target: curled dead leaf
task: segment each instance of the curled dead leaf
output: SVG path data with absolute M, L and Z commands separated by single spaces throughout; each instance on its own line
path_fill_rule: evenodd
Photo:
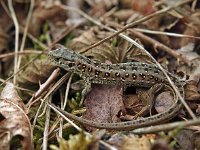
M 30 122 L 28 117 L 26 114 L 26 110 L 24 105 L 22 101 L 18 95 L 16 90 L 14 89 L 14 85 L 11 83 L 7 83 L 7 84 L 4 88 L 1 94 L 0 107 L 0 113 L 2 117 L 1 116 L 0 125 L 0 149 L 5 149 L 3 148 L 9 149 L 11 143 L 10 143 L 13 138 L 17 136 L 22 137 L 19 140 L 23 149 L 28 150 L 32 149 L 32 131 Z

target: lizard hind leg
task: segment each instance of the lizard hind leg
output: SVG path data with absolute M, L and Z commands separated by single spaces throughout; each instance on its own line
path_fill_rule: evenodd
M 146 115 L 148 112 L 149 111 L 151 117 L 152 115 L 152 110 L 154 103 L 155 94 L 159 92 L 163 87 L 165 85 L 161 84 L 156 84 L 152 86 L 149 90 L 145 91 L 137 91 L 139 92 L 138 95 L 142 102 L 145 107 L 143 107 L 143 108 L 136 116 L 142 115 Z

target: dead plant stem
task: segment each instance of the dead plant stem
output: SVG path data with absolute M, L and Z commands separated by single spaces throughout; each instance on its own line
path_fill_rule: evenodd
M 23 34 L 22 41 L 20 48 L 20 52 L 23 52 L 25 44 L 28 31 L 28 29 L 32 15 L 34 6 L 35 4 L 35 0 L 31 0 L 30 3 L 30 7 L 27 18 Z M 17 69 L 19 69 L 21 62 L 21 56 L 19 56 L 18 59 Z
M 155 126 L 141 128 L 130 131 L 128 133 L 131 134 L 129 133 L 138 134 L 146 134 L 155 133 L 163 131 L 167 131 L 172 130 L 176 128 L 180 128 L 180 129 L 184 128 L 188 126 L 200 125 L 200 118 L 198 118 L 195 120 L 181 121 L 177 122 L 164 124 L 160 125 L 153 125 Z M 127 132 L 121 132 L 125 134 L 127 133 Z
M 8 0 L 8 6 L 13 20 L 15 28 L 15 53 L 19 52 L 18 51 L 19 37 L 19 26 L 16 16 L 15 12 L 13 7 L 12 0 Z M 14 74 L 16 74 L 17 70 L 17 63 L 18 59 L 17 55 L 15 55 L 14 62 Z M 13 79 L 13 84 L 17 83 L 16 82 L 16 76 L 14 76 Z

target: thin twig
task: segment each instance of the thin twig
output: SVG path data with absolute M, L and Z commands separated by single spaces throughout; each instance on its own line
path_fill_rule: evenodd
M 25 26 L 24 33 L 22 39 L 21 47 L 20 48 L 20 52 L 23 52 L 25 44 L 28 31 L 29 24 L 32 16 L 33 9 L 35 4 L 35 0 L 31 0 L 30 3 L 30 8 L 28 13 L 27 20 Z M 18 59 L 17 69 L 19 69 L 21 61 L 21 56 L 19 56 Z
M 19 26 L 16 16 L 15 12 L 13 7 L 12 0 L 8 0 L 8 6 L 11 13 L 12 18 L 15 26 L 15 53 L 19 52 L 18 51 L 19 37 Z M 16 54 L 15 56 L 14 61 L 14 74 L 16 74 L 17 70 L 17 63 L 18 59 L 16 58 L 18 58 Z M 16 76 L 14 76 L 13 81 L 14 85 L 16 81 Z
M 181 121 L 177 122 L 164 124 L 160 125 L 155 125 L 150 127 L 146 127 L 133 130 L 128 132 L 128 134 L 132 133 L 133 134 L 147 134 L 159 132 L 163 131 L 167 131 L 172 130 L 176 128 L 180 128 L 180 129 L 184 128 L 188 126 L 196 125 L 200 125 L 200 118 L 197 118 L 199 119 L 185 121 Z M 125 132 L 123 132 L 121 133 L 127 134 L 126 130 Z
M 47 150 L 48 148 L 48 137 L 49 133 L 48 135 L 49 130 L 50 116 L 50 110 L 51 110 L 49 106 L 47 106 L 46 112 L 45 125 L 43 135 L 43 139 L 42 148 L 43 150 Z M 49 99 L 51 103 L 51 97 L 52 99 L 51 95 L 49 98 Z
M 38 119 L 39 112 L 41 109 L 43 105 L 46 100 L 51 94 L 53 91 L 60 87 L 61 84 L 65 82 L 69 75 L 69 73 L 66 73 L 60 80 L 55 83 L 57 84 L 54 84 L 54 85 L 46 94 L 42 100 L 40 99 L 38 99 L 42 101 L 38 109 L 34 119 L 32 127 L 34 128 L 36 123 L 37 117 Z M 31 105 L 37 101 L 33 101 L 28 107 L 29 109 Z
M 192 3 L 192 11 L 195 11 L 195 8 L 197 4 L 197 0 L 194 0 Z
M 68 95 L 70 87 L 71 82 L 72 80 L 73 74 L 71 74 L 68 81 L 65 93 L 65 97 L 63 107 L 62 109 L 64 110 L 67 104 Z
M 188 10 L 186 9 L 183 7 L 184 8 L 178 7 L 173 9 L 175 10 L 175 11 L 183 16 L 186 23 L 189 22 L 187 23 L 192 23 L 198 26 L 200 25 L 200 21 L 198 17 L 194 15 L 191 15 L 190 11 L 186 11 Z M 164 1 L 162 2 L 166 5 L 174 5 L 168 1 Z
M 61 99 L 61 109 L 64 110 L 67 104 L 68 96 L 69 91 L 71 82 L 72 81 L 73 73 L 72 73 L 69 78 L 68 81 L 67 86 L 65 91 L 64 102 L 63 101 L 62 97 Z M 59 133 L 59 137 L 62 137 L 63 123 L 63 118 L 61 118 L 60 123 Z
M 0 54 L 0 59 L 1 59 L 14 56 L 17 55 L 31 54 L 44 54 L 48 52 L 36 50 L 25 50 L 27 51 L 20 52 L 14 53 L 16 52 L 12 52 L 4 54 Z
M 128 29 L 128 31 L 130 31 L 132 35 L 137 36 L 135 37 L 139 37 L 145 41 L 146 41 L 152 45 L 157 49 L 160 49 L 164 51 L 174 57 L 178 60 L 180 59 L 180 55 L 179 53 L 165 45 L 159 42 L 154 39 L 147 36 L 141 33 L 136 31 L 133 29 Z M 188 60 L 183 56 L 181 56 L 181 58 L 184 58 L 186 63 L 187 60 L 187 65 L 188 63 L 190 66 L 190 61 Z
M 24 88 L 14 85 L 15 89 L 22 90 L 20 91 L 25 91 L 30 93 L 34 93 L 36 91 L 34 91 Z M 5 80 L 0 78 L 0 82 L 5 82 Z
M 52 84 L 52 82 L 54 82 L 57 77 L 58 79 L 58 77 L 60 73 L 60 68 L 56 68 L 51 74 L 49 78 L 42 84 L 41 83 L 40 87 L 35 93 L 33 97 L 36 98 L 37 98 L 45 91 L 49 88 L 50 84 Z
M 60 121 L 60 116 L 58 115 L 53 123 L 53 125 L 51 125 L 51 127 L 49 131 L 49 140 L 54 136 L 55 136 L 58 131 L 59 133 L 60 128 L 57 128 Z M 67 122 L 64 126 L 63 124 L 62 130 L 65 130 L 66 128 L 66 124 L 68 124 L 68 127 L 70 127 L 72 126 L 68 123 Z M 59 136 L 60 138 L 60 135 Z
M 164 32 L 152 30 L 138 28 L 134 28 L 134 30 L 145 33 L 152 34 L 161 35 L 165 35 L 174 37 L 185 38 L 189 38 L 196 39 L 200 40 L 200 37 L 197 37 L 189 35 L 180 34 L 168 32 Z

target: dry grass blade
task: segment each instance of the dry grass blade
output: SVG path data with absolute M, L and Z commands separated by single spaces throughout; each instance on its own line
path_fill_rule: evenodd
M 18 51 L 18 47 L 19 48 L 18 46 L 19 42 L 19 25 L 15 12 L 13 7 L 12 0 L 8 0 L 8 4 L 11 14 L 13 21 L 15 25 L 15 31 L 16 29 L 15 38 L 15 53 L 19 52 Z M 17 55 L 15 55 L 14 62 L 14 74 L 18 73 L 17 72 L 17 65 L 18 59 Z M 16 76 L 15 75 L 13 79 L 14 83 L 15 85 L 16 80 Z

